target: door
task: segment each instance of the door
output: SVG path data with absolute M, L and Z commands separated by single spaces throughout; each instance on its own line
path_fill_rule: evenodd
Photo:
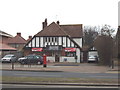
M 55 62 L 59 62 L 59 56 L 57 55 L 55 55 Z
M 88 52 L 83 52 L 83 62 L 85 62 L 85 64 L 88 60 Z

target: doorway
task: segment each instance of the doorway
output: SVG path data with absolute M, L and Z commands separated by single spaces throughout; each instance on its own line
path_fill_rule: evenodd
M 60 57 L 59 59 L 59 55 L 56 54 L 55 57 L 55 62 L 59 62 Z
M 85 51 L 83 53 L 83 62 L 86 63 L 87 63 L 88 59 L 88 53 L 89 52 Z

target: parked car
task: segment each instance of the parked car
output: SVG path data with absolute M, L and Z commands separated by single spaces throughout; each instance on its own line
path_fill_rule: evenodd
M 2 64 L 4 62 L 13 62 L 11 61 L 16 62 L 17 61 L 17 57 L 13 54 L 7 54 L 9 55 L 5 55 L 1 60 Z
M 43 60 L 42 56 L 38 55 L 29 55 L 18 59 L 18 62 L 22 64 L 43 64 Z
M 93 55 L 90 55 L 88 58 L 88 62 L 98 62 L 98 57 Z

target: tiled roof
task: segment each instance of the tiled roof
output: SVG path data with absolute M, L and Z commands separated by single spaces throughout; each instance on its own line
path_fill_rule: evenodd
M 0 30 L 0 35 L 2 36 L 9 37 L 13 37 L 13 36 L 5 32 Z
M 16 52 L 16 49 L 12 47 L 10 47 L 10 46 L 6 44 L 0 43 L 0 50 L 15 50 Z
M 71 25 L 60 25 L 63 30 L 69 35 L 72 37 L 76 38 L 83 37 L 82 24 L 75 24 Z
M 43 29 L 43 30 L 39 32 L 34 36 L 68 36 L 78 38 L 78 37 L 82 37 L 83 35 L 82 28 L 82 24 L 72 25 L 59 25 L 54 22 L 52 23 L 48 26 Z
M 54 22 L 52 23 L 48 26 L 46 27 L 41 31 L 34 36 L 67 36 L 66 32 L 57 24 Z
M 10 38 L 9 37 L 8 41 L 9 44 L 13 43 L 22 44 L 26 44 L 27 42 L 24 38 L 18 35 L 14 36 L 16 37 Z

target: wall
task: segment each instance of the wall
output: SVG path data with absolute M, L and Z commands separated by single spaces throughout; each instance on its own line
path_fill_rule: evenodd
M 60 62 L 65 62 L 64 58 L 65 59 L 67 59 L 66 63 L 67 62 L 75 62 L 75 58 L 73 57 L 69 57 L 61 56 L 60 58 Z M 55 62 L 55 57 L 51 57 L 53 56 L 49 57 L 51 56 L 47 56 L 47 61 L 54 62 Z M 76 61 L 79 62 L 79 60 Z
M 76 51 L 77 58 L 77 62 L 81 63 L 80 62 L 80 53 L 81 53 L 79 48 L 77 48 Z
M 71 41 L 70 40 L 68 37 L 34 37 L 28 44 L 26 47 L 37 47 L 35 48 L 40 47 L 46 47 L 46 45 L 62 45 L 64 47 L 75 47 L 74 43 Z M 78 45 L 82 46 L 82 39 L 80 38 L 75 38 L 75 40 L 78 44 Z
M 47 56 L 47 61 L 54 62 L 55 62 L 55 57 L 51 56 Z
M 71 62 L 75 62 L 75 58 L 73 57 L 60 57 L 60 62 Z M 66 58 L 66 61 L 65 60 Z
M 74 41 L 81 47 L 82 47 L 82 38 L 73 38 Z

